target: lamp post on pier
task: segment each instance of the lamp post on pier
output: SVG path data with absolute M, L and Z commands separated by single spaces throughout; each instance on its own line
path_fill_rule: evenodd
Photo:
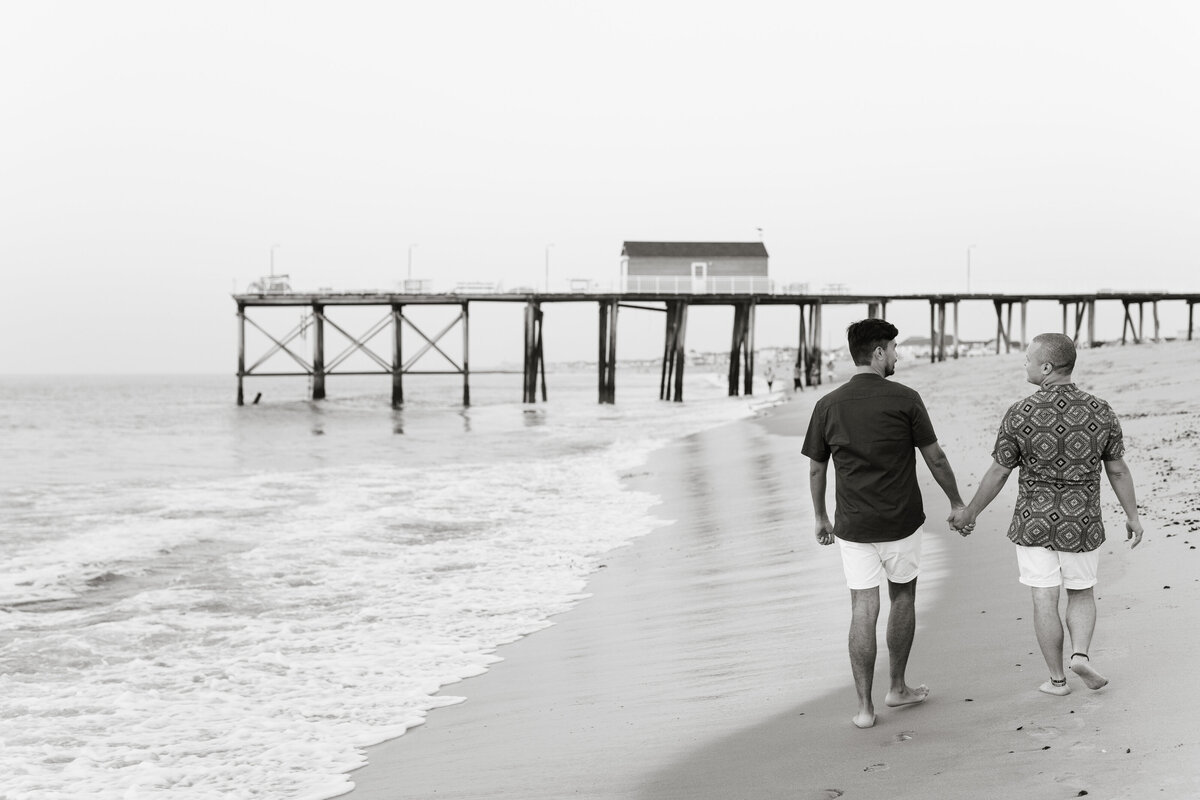
M 407 273 L 407 279 L 412 280 L 412 271 L 413 249 L 419 245 L 415 243 L 413 243 L 408 246 Z
M 550 251 L 554 244 L 555 243 L 549 243 L 545 246 L 544 277 L 544 291 L 549 292 L 550 280 Z

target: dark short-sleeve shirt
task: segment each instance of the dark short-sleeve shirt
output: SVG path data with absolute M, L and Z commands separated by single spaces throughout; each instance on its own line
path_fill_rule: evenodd
M 1002 420 L 992 456 L 999 465 L 1011 469 L 1019 467 L 1018 494 L 1008 536 L 1015 544 L 1071 552 L 1085 552 L 1097 549 L 1105 540 L 1100 501 L 1100 470 L 1104 461 L 1119 459 L 1124 455 L 1123 433 L 1118 418 L 1106 402 L 1070 384 L 1045 387 L 1010 407 Z
M 816 402 L 801 453 L 817 461 L 833 460 L 835 475 L 835 498 L 834 533 L 841 539 L 858 542 L 878 542 L 902 540 L 917 530 L 926 519 L 916 473 L 915 449 L 936 443 L 937 437 L 920 395 L 913 389 L 872 374 L 860 373 Z

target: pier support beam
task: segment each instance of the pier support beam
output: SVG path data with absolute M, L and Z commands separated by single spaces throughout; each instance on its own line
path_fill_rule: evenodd
M 616 347 L 617 343 L 617 326 L 619 303 L 615 300 L 600 300 L 599 305 L 599 341 L 598 370 L 599 385 L 598 390 L 600 404 L 615 404 Z
M 246 399 L 242 392 L 242 381 L 246 376 L 246 303 L 239 301 L 238 306 L 238 405 L 246 405 Z M 1188 320 L 1192 319 L 1192 306 L 1188 305 Z M 1189 334 L 1187 338 L 1193 338 Z
M 745 361 L 743 370 L 744 382 L 744 395 L 753 396 L 753 383 L 755 367 L 755 334 L 756 304 L 752 301 L 747 307 L 746 336 L 744 346 Z
M 326 398 L 325 382 L 324 323 L 324 306 L 315 302 L 312 307 L 315 328 L 312 379 L 312 400 L 322 400 Z
M 465 301 L 462 304 L 461 320 L 463 332 L 462 355 L 463 397 L 463 407 L 470 406 L 470 392 L 469 379 L 470 375 L 469 364 L 469 303 Z
M 526 304 L 525 317 L 524 384 L 523 403 L 536 403 L 539 375 L 542 400 L 544 403 L 547 399 L 543 345 L 543 323 L 544 315 L 540 303 L 530 302 Z
M 805 353 L 805 377 L 807 385 L 820 385 L 823 381 L 823 370 L 822 366 L 823 356 L 821 345 L 822 327 L 822 305 L 819 301 L 809 306 L 808 346 Z
M 930 299 L 930 355 L 931 363 L 945 360 L 946 330 L 946 301 Z
M 1014 301 L 1010 300 L 996 299 L 993 302 L 997 318 L 996 353 L 1000 354 L 1002 345 L 1005 353 L 1011 352 L 1013 305 Z M 1007 324 L 1004 322 L 1007 316 Z M 1022 300 L 1022 305 L 1026 301 Z
M 1126 299 L 1122 299 L 1124 314 L 1121 342 L 1124 346 L 1127 342 L 1127 334 L 1132 335 L 1135 344 L 1141 344 L 1141 331 L 1140 326 L 1135 328 L 1130 309 L 1133 301 Z M 1140 315 L 1142 310 L 1142 305 L 1139 301 L 1138 306 Z
M 393 356 L 391 376 L 392 380 L 392 398 L 391 403 L 393 408 L 401 408 L 404 402 L 403 387 L 402 331 L 403 313 L 403 304 L 393 303 L 391 307 L 392 311 L 393 333 Z
M 686 325 L 689 304 L 687 300 L 669 300 L 667 304 L 666 330 L 662 371 L 660 382 L 660 400 L 683 401 L 683 378 L 686 361 Z
M 1194 308 L 1197 301 L 1195 300 L 1188 300 L 1188 330 L 1187 341 L 1193 341 L 1194 325 Z
M 1083 329 L 1083 321 L 1089 310 L 1089 303 L 1082 301 L 1074 301 L 1062 300 L 1063 322 L 1063 334 L 1072 337 L 1074 343 L 1078 346 L 1081 341 L 1081 333 Z M 1068 308 L 1070 308 L 1073 319 L 1073 328 L 1068 328 Z
M 738 396 L 740 382 L 745 395 L 753 395 L 753 352 L 755 305 L 751 302 L 743 302 L 734 304 L 734 317 L 728 375 L 728 396 Z
M 958 359 L 960 355 L 960 350 L 959 315 L 959 301 L 955 300 L 953 304 L 953 331 L 954 351 L 953 358 Z

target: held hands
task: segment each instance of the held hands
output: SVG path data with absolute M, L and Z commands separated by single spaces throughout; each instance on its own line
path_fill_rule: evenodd
M 1127 532 L 1127 540 L 1131 549 L 1135 547 L 1141 542 L 1143 534 L 1143 527 L 1138 519 L 1129 520 L 1127 519 L 1125 525 Z
M 952 508 L 952 512 L 947 519 L 951 529 L 957 531 L 964 537 L 970 535 L 974 531 L 976 520 L 976 513 L 966 506 L 957 506 Z
M 817 521 L 816 532 L 816 538 L 818 543 L 823 546 L 827 546 L 833 544 L 835 539 L 832 525 L 827 517 L 823 517 Z

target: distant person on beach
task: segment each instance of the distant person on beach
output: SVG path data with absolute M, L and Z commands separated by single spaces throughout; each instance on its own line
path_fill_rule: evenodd
M 904 385 L 885 380 L 895 372 L 897 328 L 884 320 L 868 319 L 851 324 L 847 331 L 849 350 L 857 369 L 847 383 L 816 401 L 801 452 L 810 458 L 809 478 L 816 523 L 816 540 L 822 545 L 839 544 L 845 576 L 850 592 L 852 614 L 849 637 L 849 655 L 860 708 L 851 721 L 859 728 L 870 728 L 875 722 L 872 689 L 877 650 L 877 624 L 880 607 L 880 584 L 887 579 L 890 602 L 886 639 L 889 652 L 890 687 L 883 700 L 890 708 L 924 702 L 930 690 L 923 685 L 913 689 L 906 684 L 905 673 L 915 631 L 915 591 L 921 552 L 921 527 L 926 519 L 916 473 L 915 449 L 920 451 L 932 474 L 949 499 L 955 514 L 961 516 L 963 504 L 951 466 L 940 445 L 920 394 Z M 836 479 L 835 523 L 831 524 L 826 508 L 827 466 L 832 458 Z
M 800 361 L 797 361 L 793 370 L 793 389 L 795 393 L 803 390 L 803 369 Z
M 765 372 L 765 379 L 768 389 L 768 393 L 772 392 L 772 388 L 776 375 L 773 364 L 767 364 Z
M 1039 387 L 1035 393 L 1009 407 L 999 426 L 992 462 L 967 508 L 951 516 L 951 525 L 967 536 L 979 515 L 998 494 L 1013 469 L 1020 466 L 1018 494 L 1007 537 L 1015 543 L 1021 583 L 1031 587 L 1036 637 L 1051 677 L 1038 688 L 1044 693 L 1061 696 L 1069 694 L 1063 660 L 1064 626 L 1059 612 L 1060 586 L 1067 592 L 1065 618 L 1072 651 L 1068 667 L 1091 689 L 1099 689 L 1109 682 L 1092 665 L 1089 655 L 1096 619 L 1094 591 L 1098 576 L 1099 548 L 1105 539 L 1100 502 L 1100 470 L 1102 466 L 1126 516 L 1126 537 L 1132 549 L 1144 536 L 1136 505 L 1134 482 L 1124 459 L 1123 433 L 1117 416 L 1106 402 L 1078 388 L 1072 379 L 1077 350 L 1070 336 L 1048 332 L 1035 337 L 1029 346 L 1025 366 L 1027 381 Z

